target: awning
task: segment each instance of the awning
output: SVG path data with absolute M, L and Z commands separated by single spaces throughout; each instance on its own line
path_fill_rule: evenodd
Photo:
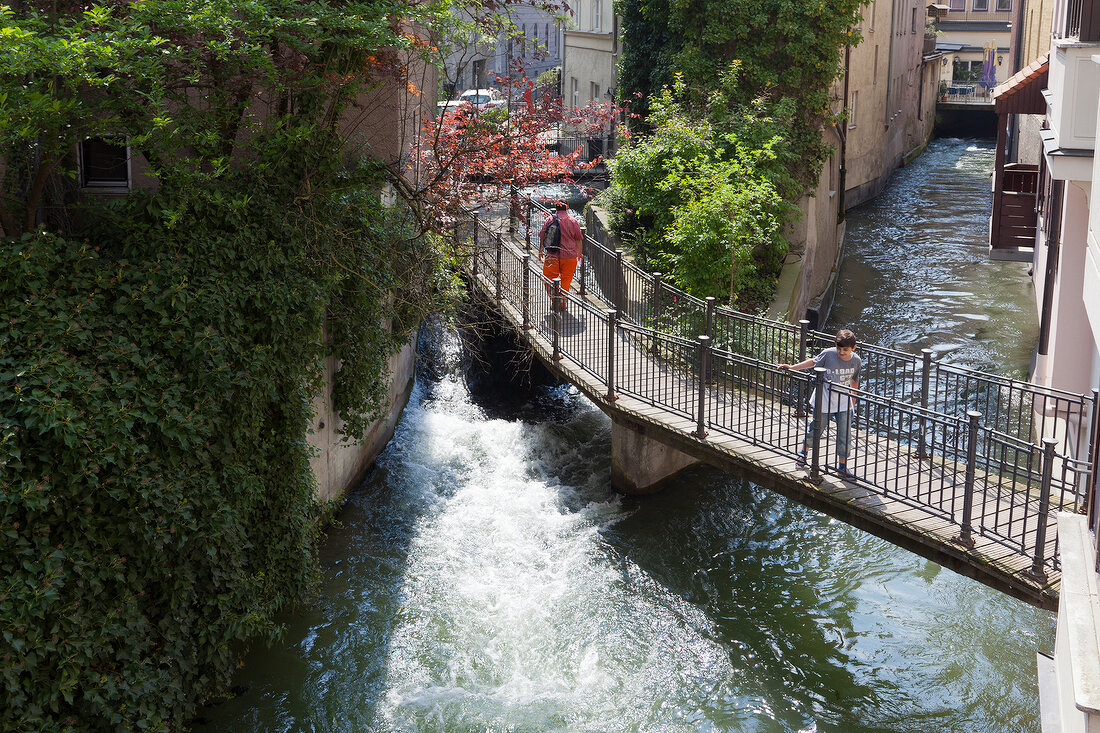
M 995 111 L 999 114 L 1046 114 L 1046 102 L 1041 93 L 1046 88 L 1049 64 L 1048 54 L 1043 54 L 1025 68 L 1018 72 L 993 90 L 991 96 L 995 103 Z

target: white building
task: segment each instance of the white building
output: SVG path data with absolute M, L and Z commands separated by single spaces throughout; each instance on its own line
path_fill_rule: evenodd
M 1036 58 L 993 93 L 1000 119 L 990 239 L 995 258 L 1000 250 L 1030 254 L 1041 331 L 1031 380 L 1039 385 L 1088 395 L 1100 386 L 1100 187 L 1091 184 L 1100 177 L 1100 161 L 1094 154 L 1100 127 L 1100 0 L 1055 0 L 1050 26 L 1040 22 L 1045 1 L 1020 10 L 1035 38 L 1020 38 L 1020 48 L 1049 41 L 1049 53 Z M 1038 656 L 1043 733 L 1081 733 L 1100 730 L 1100 577 L 1097 573 L 1097 445 L 1079 445 L 1077 459 L 1090 467 L 1088 516 L 1065 514 L 1059 515 L 1059 543 L 1062 575 L 1054 659 Z M 1029 132 L 1039 138 L 1041 153 L 1038 165 L 1008 162 L 1009 115 L 1022 116 L 1046 113 L 1042 130 L 1020 126 L 1020 149 L 1035 143 L 1021 138 Z M 1068 418 L 1059 429 L 1087 428 L 1069 424 Z M 1036 56 L 1033 49 L 1023 59 Z
M 582 107 L 591 101 L 609 102 L 614 100 L 618 59 L 620 52 L 618 35 L 619 19 L 614 13 L 611 0 L 574 0 L 569 4 L 573 12 L 572 23 L 563 30 L 564 47 L 562 61 L 562 92 L 564 104 L 575 108 Z
M 517 66 L 522 67 L 521 74 L 534 81 L 543 72 L 561 66 L 563 45 L 561 21 L 545 10 L 528 4 L 506 5 L 506 11 L 491 18 L 491 23 L 499 25 L 499 32 L 488 40 L 471 38 L 468 43 L 454 50 L 448 57 L 440 78 L 440 99 L 453 99 L 465 89 L 500 87 L 498 79 L 509 75 L 509 70 Z M 516 90 L 523 91 L 517 77 Z

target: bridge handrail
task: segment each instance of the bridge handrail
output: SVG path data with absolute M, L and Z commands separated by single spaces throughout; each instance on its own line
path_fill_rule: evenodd
M 562 293 L 557 285 L 546 280 L 535 258 L 474 217 L 471 270 L 501 302 L 514 310 L 525 330 L 535 330 L 552 348 L 553 359 L 567 358 L 607 388 L 606 399 L 629 395 L 696 422 L 695 436 L 704 441 L 709 430 L 766 445 L 769 451 L 794 457 L 806 436 L 804 407 L 811 380 L 820 380 L 822 375 L 779 370 L 771 360 L 714 346 L 709 335 L 698 335 L 694 340 L 624 319 L 618 308 L 600 309 L 580 294 Z M 959 541 L 966 545 L 975 533 L 1030 559 L 1036 578 L 1058 568 L 1057 552 L 1046 545 L 1045 536 L 1051 510 L 1083 511 L 1092 463 L 1058 449 L 1055 439 L 1030 440 L 981 421 L 983 415 L 973 409 L 959 415 L 867 390 L 839 388 L 859 401 L 852 415 L 860 473 L 856 483 L 959 527 Z M 549 309 L 550 298 L 530 296 L 540 288 L 549 288 L 568 302 L 569 313 L 585 315 L 570 339 L 562 340 L 563 317 Z M 815 479 L 831 460 L 822 454 L 821 431 L 815 431 L 810 477 Z M 648 354 L 626 364 L 615 350 L 629 343 Z M 973 498 L 978 489 L 997 500 L 974 507 Z M 1035 528 L 1033 546 L 1025 546 L 1028 526 Z M 740 409 L 739 403 L 754 402 L 754 410 Z M 957 485 L 964 473 L 963 492 Z
M 1060 426 L 1066 422 L 1092 424 L 1097 398 L 1005 377 L 937 359 L 930 349 L 917 355 L 861 341 L 859 348 L 863 360 L 862 385 L 888 396 L 907 399 L 913 405 L 939 406 L 942 412 L 963 415 L 969 408 L 983 411 L 986 421 L 1031 443 L 1045 436 L 1067 433 Z M 773 362 L 798 361 L 833 343 L 833 335 L 807 329 L 805 321 L 796 326 L 719 305 L 713 298 L 701 299 L 665 282 L 658 273 L 648 273 L 586 232 L 585 253 L 587 262 L 582 262 L 581 287 L 636 323 L 647 324 L 660 331 L 676 333 L 684 337 L 705 334 L 713 338 L 715 347 L 736 343 L 741 351 L 757 351 Z M 531 218 L 536 211 L 549 217 L 551 209 L 529 195 L 526 199 L 527 238 L 530 247 Z M 1081 440 L 1063 447 L 1081 461 L 1090 454 L 1091 446 Z M 595 288 L 586 276 L 594 269 L 597 279 Z

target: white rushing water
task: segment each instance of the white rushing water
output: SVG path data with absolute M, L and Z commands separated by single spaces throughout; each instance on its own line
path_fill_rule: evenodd
M 401 467 L 404 495 L 434 505 L 410 544 L 402 591 L 412 599 L 396 623 L 387 659 L 389 686 L 378 713 L 386 726 L 403 729 L 478 729 L 489 726 L 550 730 L 613 724 L 625 728 L 673 723 L 679 712 L 654 703 L 667 697 L 668 688 L 728 676 L 733 672 L 703 613 L 651 580 L 644 571 L 620 557 L 613 558 L 601 539 L 600 528 L 623 517 L 622 501 L 607 494 L 601 474 L 588 471 L 588 456 L 556 434 L 576 426 L 485 419 L 453 373 L 434 386 L 432 399 L 413 408 L 384 464 Z M 575 421 L 591 424 L 605 422 L 590 405 L 581 407 Z M 606 424 L 596 430 L 600 444 L 607 440 Z M 562 476 L 579 481 L 577 486 L 562 485 Z M 569 465 L 584 467 L 570 477 Z

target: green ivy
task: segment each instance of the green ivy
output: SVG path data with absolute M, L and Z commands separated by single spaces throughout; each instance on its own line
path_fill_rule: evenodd
M 2 470 L 0 620 L 5 650 L 0 676 L 6 719 L 20 729 L 178 728 L 193 714 L 195 703 L 225 689 L 245 643 L 279 633 L 271 618 L 280 608 L 307 597 L 315 580 L 318 505 L 306 439 L 323 356 L 332 347 L 342 362 L 340 403 L 354 437 L 382 402 L 385 361 L 431 301 L 412 297 L 425 275 L 406 279 L 412 262 L 438 273 L 441 259 L 423 257 L 423 243 L 402 242 L 401 216 L 367 194 L 313 201 L 309 211 L 292 207 L 261 180 L 228 177 L 215 189 L 131 197 L 96 221 L 82 242 L 40 232 L 9 241 L 0 255 L 0 298 L 8 324 L 0 334 L 0 466 Z M 321 221 L 353 242 L 358 271 L 332 266 L 318 248 L 308 221 Z M 330 348 L 321 336 L 326 314 L 334 337 Z
M 786 139 L 799 163 L 793 172 L 804 185 L 816 179 L 828 150 L 821 140 L 822 127 L 835 119 L 830 111 L 830 86 L 843 70 L 843 48 L 860 41 L 857 25 L 863 0 L 619 0 L 623 19 L 624 50 L 620 60 L 618 93 L 621 101 L 634 106 L 634 111 L 647 117 L 651 101 L 673 83 L 676 74 L 682 74 L 689 90 L 721 90 L 728 103 L 737 107 L 762 98 L 768 106 L 789 100 L 795 122 Z M 733 62 L 739 67 L 736 83 L 730 86 L 726 71 Z

